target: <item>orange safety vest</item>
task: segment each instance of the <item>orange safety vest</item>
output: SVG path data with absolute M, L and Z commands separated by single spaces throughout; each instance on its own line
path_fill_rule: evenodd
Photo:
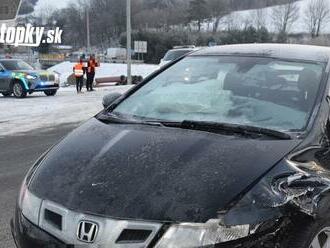
M 79 64 L 81 63 L 77 64 L 74 66 L 74 73 L 75 77 L 82 77 L 84 75 L 83 64 Z

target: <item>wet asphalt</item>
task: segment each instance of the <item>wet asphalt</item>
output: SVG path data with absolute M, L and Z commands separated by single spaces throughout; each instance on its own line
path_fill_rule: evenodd
M 13 215 L 16 199 L 20 185 L 25 175 L 34 162 L 41 154 L 58 141 L 78 125 L 79 124 L 68 124 L 54 127 L 50 129 L 38 129 L 30 132 L 7 136 L 0 136 L 0 248 L 13 248 L 15 247 L 10 230 L 10 220 Z

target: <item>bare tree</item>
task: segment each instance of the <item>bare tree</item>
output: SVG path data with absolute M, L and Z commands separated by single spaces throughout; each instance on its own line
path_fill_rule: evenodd
M 289 0 L 287 4 L 274 7 L 273 11 L 272 12 L 272 17 L 273 23 L 278 32 L 282 34 L 286 34 L 287 32 L 291 27 L 297 20 L 299 17 L 299 7 L 297 3 L 293 0 Z
M 33 14 L 34 18 L 39 19 L 39 23 L 43 25 L 45 25 L 50 22 L 51 22 L 51 19 L 54 13 L 57 9 L 54 3 L 45 2 L 45 3 L 39 5 L 38 7 Z
M 220 23 L 220 20 L 226 15 L 230 13 L 229 8 L 229 4 L 228 0 L 208 0 L 208 6 L 210 10 L 210 17 L 214 19 L 213 30 L 214 34 L 217 31 Z
M 322 29 L 323 25 L 329 21 L 330 13 L 330 8 L 328 2 L 325 0 L 310 0 L 305 10 L 305 22 L 308 28 L 310 33 L 313 38 L 319 36 Z
M 188 16 L 187 20 L 190 22 L 195 22 L 197 23 L 198 31 L 199 33 L 201 30 L 201 28 L 204 21 L 209 18 L 210 15 L 206 0 L 191 0 L 189 3 Z
M 246 20 L 242 20 L 242 18 L 235 12 L 230 13 L 232 14 L 227 15 L 224 21 L 224 23 L 227 27 L 227 31 L 238 30 L 243 29 L 246 25 Z
M 262 8 L 260 8 L 256 10 L 251 12 L 250 19 L 253 26 L 258 30 L 260 30 L 262 27 L 266 27 L 267 25 L 266 17 L 267 13 L 267 10 Z

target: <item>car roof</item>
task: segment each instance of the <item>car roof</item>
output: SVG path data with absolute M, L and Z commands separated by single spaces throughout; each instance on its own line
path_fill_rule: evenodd
M 241 44 L 237 45 L 230 45 L 216 46 L 199 50 L 189 55 L 191 56 L 208 55 L 222 55 L 255 56 L 266 57 L 279 58 L 293 60 L 302 60 L 319 62 L 323 62 L 327 63 L 329 61 L 330 53 L 330 48 L 321 46 L 302 45 L 290 44 Z
M 173 48 L 175 49 L 171 49 L 166 52 L 184 51 L 192 51 L 197 49 L 195 48 Z

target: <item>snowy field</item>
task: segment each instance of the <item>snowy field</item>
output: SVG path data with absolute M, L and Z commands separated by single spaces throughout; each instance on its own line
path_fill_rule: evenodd
M 99 88 L 95 91 L 77 95 L 74 87 L 62 88 L 59 90 L 57 95 L 53 97 L 47 97 L 42 93 L 35 93 L 23 99 L 17 99 L 13 97 L 7 98 L 0 96 L 0 104 L 1 108 L 0 115 L 0 136 L 11 135 L 30 131 L 39 128 L 51 128 L 61 124 L 76 123 L 82 122 L 89 119 L 103 109 L 102 102 L 103 96 L 112 92 L 119 92 L 123 93 L 128 90 L 131 86 L 112 86 L 114 87 Z
M 101 66 L 97 68 L 95 77 L 97 78 L 102 77 L 112 77 L 116 76 L 127 75 L 127 65 L 125 64 L 113 63 L 101 63 Z M 60 78 L 61 82 L 61 84 L 65 83 L 67 79 L 73 72 L 74 63 L 67 62 L 63 62 L 59 64 L 52 67 L 47 70 L 52 71 L 54 71 L 61 74 Z M 139 64 L 133 64 L 132 67 L 132 75 L 140 75 L 145 78 L 147 76 L 154 71 L 158 69 L 159 65 Z

